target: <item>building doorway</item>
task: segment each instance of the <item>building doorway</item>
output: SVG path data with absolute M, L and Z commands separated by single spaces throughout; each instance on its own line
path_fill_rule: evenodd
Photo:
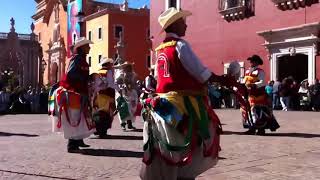
M 302 54 L 297 54 L 293 56 L 287 55 L 282 56 L 278 58 L 278 78 L 279 80 L 283 80 L 283 79 L 291 76 L 292 77 L 298 82 L 300 82 L 306 79 L 308 79 L 308 55 Z
M 53 62 L 55 63 L 52 63 L 51 72 L 51 84 L 54 84 L 58 82 L 58 67 L 57 63 Z

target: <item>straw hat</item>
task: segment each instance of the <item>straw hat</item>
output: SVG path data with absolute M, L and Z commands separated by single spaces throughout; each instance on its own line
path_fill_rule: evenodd
M 186 11 L 182 10 L 178 11 L 176 8 L 172 7 L 165 11 L 159 16 L 158 21 L 162 28 L 161 33 L 169 26 L 179 19 L 181 18 L 185 18 L 193 14 L 189 11 Z
M 111 63 L 113 64 L 114 62 L 112 58 L 103 57 L 99 65 L 102 67 L 104 64 Z
M 93 42 L 89 40 L 88 41 L 85 37 L 81 37 L 77 39 L 75 43 L 73 48 L 74 50 L 85 45 L 89 44 L 93 44 Z

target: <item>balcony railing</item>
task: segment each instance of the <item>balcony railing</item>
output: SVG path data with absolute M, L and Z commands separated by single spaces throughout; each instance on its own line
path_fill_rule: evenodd
M 247 18 L 254 15 L 254 0 L 219 0 L 219 11 L 223 18 L 228 21 L 239 20 L 246 18 Z
M 8 33 L 0 33 L 0 39 L 7 39 L 8 35 Z
M 17 34 L 19 40 L 32 40 L 32 35 L 30 34 Z M 1 33 L 0 31 L 0 39 L 8 39 L 8 37 L 9 33 Z M 35 41 L 38 41 L 38 35 L 34 35 Z
M 286 10 L 290 10 L 294 9 L 303 8 L 306 6 L 311 6 L 312 4 L 319 3 L 319 0 L 272 0 L 272 1 L 275 5 L 275 6 L 284 11 Z

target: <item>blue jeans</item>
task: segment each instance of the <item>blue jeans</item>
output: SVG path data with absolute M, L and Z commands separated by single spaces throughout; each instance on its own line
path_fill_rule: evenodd
M 280 101 L 283 109 L 281 110 L 288 111 L 290 103 L 290 97 L 288 96 L 284 97 L 280 97 Z
M 280 105 L 280 98 L 278 94 L 277 93 L 273 93 L 273 98 L 272 105 L 273 109 L 278 108 Z

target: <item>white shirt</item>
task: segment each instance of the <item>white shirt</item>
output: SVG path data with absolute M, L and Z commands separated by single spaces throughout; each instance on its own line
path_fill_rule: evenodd
M 148 90 L 155 91 L 155 90 L 152 85 L 154 84 L 152 84 L 152 80 L 149 74 L 145 79 L 145 86 Z
M 119 89 L 117 85 L 115 85 L 113 74 L 113 70 L 109 70 L 107 71 L 107 75 L 106 77 L 100 76 L 94 80 L 94 84 L 95 92 L 100 92 L 98 91 L 103 90 L 109 87 L 110 88 L 112 88 L 118 91 L 119 91 Z
M 210 77 L 211 76 L 211 72 L 208 68 L 204 66 L 200 60 L 195 54 L 192 50 L 188 42 L 182 39 L 177 35 L 173 33 L 168 33 L 167 32 L 166 37 L 172 37 L 181 39 L 177 42 L 176 46 L 176 50 L 179 58 L 183 66 L 190 74 L 192 76 L 200 82 L 203 83 L 207 81 Z M 155 75 L 157 78 L 157 71 L 155 71 Z
M 265 86 L 265 75 L 264 71 L 259 71 L 258 72 L 257 67 L 250 67 L 252 68 L 248 69 L 246 73 L 257 73 L 259 81 L 255 82 L 254 84 L 259 88 Z M 244 82 L 243 82 L 241 83 L 246 83 Z M 257 72 L 254 72 L 255 71 Z

